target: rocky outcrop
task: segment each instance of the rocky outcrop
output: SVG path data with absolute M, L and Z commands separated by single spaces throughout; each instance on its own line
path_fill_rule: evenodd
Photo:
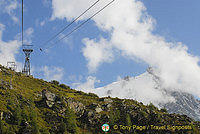
M 47 105 L 47 106 L 51 108 L 55 103 L 56 95 L 46 90 L 43 90 L 42 93 L 42 97 L 45 101 Z
M 78 115 L 80 117 L 84 114 L 85 110 L 85 106 L 80 102 L 76 101 L 72 98 L 68 98 L 67 101 L 68 105 L 70 108 L 71 109 L 77 114 L 75 115 Z
M 113 100 L 109 98 L 105 98 L 104 101 L 104 102 L 108 104 L 113 102 Z
M 100 107 L 96 107 L 98 108 L 95 108 L 95 112 L 99 113 L 103 111 Z

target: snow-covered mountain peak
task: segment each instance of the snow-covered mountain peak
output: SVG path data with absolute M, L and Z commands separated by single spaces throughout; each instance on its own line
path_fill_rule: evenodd
M 95 93 L 96 93 L 100 96 L 107 96 L 123 98 L 135 99 L 135 100 L 143 102 L 145 104 L 154 103 L 157 107 L 161 103 L 173 102 L 174 101 L 173 97 L 167 94 L 166 93 L 165 91 L 161 89 L 159 84 L 157 80 L 153 74 L 147 71 L 147 72 L 135 77 L 130 77 L 127 79 L 122 79 L 118 81 L 112 83 L 104 87 L 102 87 L 95 89 Z
M 159 77 L 155 75 L 155 73 L 152 68 L 148 68 L 146 72 L 138 76 L 134 77 L 126 77 L 110 84 L 104 87 L 97 88 L 92 91 L 97 94 L 101 97 L 105 97 L 108 96 L 122 98 L 130 99 L 134 99 L 145 104 L 147 104 L 152 103 L 158 107 L 162 108 L 166 108 L 170 113 L 175 113 L 188 115 L 190 117 L 196 120 L 200 120 L 200 101 L 199 101 L 191 94 L 183 92 L 166 89 L 162 87 L 162 83 Z

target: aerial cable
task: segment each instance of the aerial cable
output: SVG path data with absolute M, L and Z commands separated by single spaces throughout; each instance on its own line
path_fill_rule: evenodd
M 62 40 L 69 36 L 74 32 L 78 30 L 80 28 L 85 24 L 87 23 L 94 17 L 106 8 L 116 0 L 114 0 L 112 1 L 105 6 L 94 14 L 89 18 L 85 21 L 76 27 L 70 32 L 63 37 L 56 41 L 55 43 L 50 46 L 44 49 L 47 49 L 48 49 L 52 47 Z M 44 50 L 41 48 L 39 49 L 42 51 Z
M 24 19 L 23 21 L 23 0 L 22 1 L 22 36 L 21 34 L 22 38 L 22 45 L 23 47 L 24 39 L 24 34 L 23 29 L 24 31 L 23 23 Z
M 87 9 L 81 14 L 76 18 L 69 24 L 67 25 L 56 34 L 53 36 L 48 40 L 43 44 L 45 45 L 54 39 L 60 34 L 73 24 L 75 22 L 82 16 L 87 12 L 99 2 L 101 0 L 98 0 L 94 3 Z M 40 48 L 40 50 L 41 50 L 41 49 Z

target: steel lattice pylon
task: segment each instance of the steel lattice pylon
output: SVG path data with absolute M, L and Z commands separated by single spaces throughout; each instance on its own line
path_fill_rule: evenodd
M 22 71 L 23 74 L 30 75 L 30 54 L 33 52 L 32 45 L 25 45 L 27 46 L 23 45 L 23 51 L 25 54 L 25 62 L 24 67 Z

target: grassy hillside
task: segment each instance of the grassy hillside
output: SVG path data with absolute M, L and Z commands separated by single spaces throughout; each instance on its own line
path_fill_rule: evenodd
M 102 125 L 106 123 L 110 125 L 109 134 L 147 133 L 184 133 L 199 133 L 200 123 L 184 115 L 168 114 L 165 109 L 159 109 L 151 104 L 146 106 L 136 101 L 114 98 L 100 98 L 96 95 L 91 93 L 88 94 L 80 91 L 77 91 L 63 84 L 59 84 L 57 81 L 47 82 L 41 79 L 36 79 L 30 76 L 26 76 L 20 73 L 15 72 L 0 66 L 0 134 L 26 134 L 50 134 L 65 134 L 72 133 L 83 134 L 104 133 L 101 128 Z M 12 77 L 12 85 L 10 85 L 11 75 Z

